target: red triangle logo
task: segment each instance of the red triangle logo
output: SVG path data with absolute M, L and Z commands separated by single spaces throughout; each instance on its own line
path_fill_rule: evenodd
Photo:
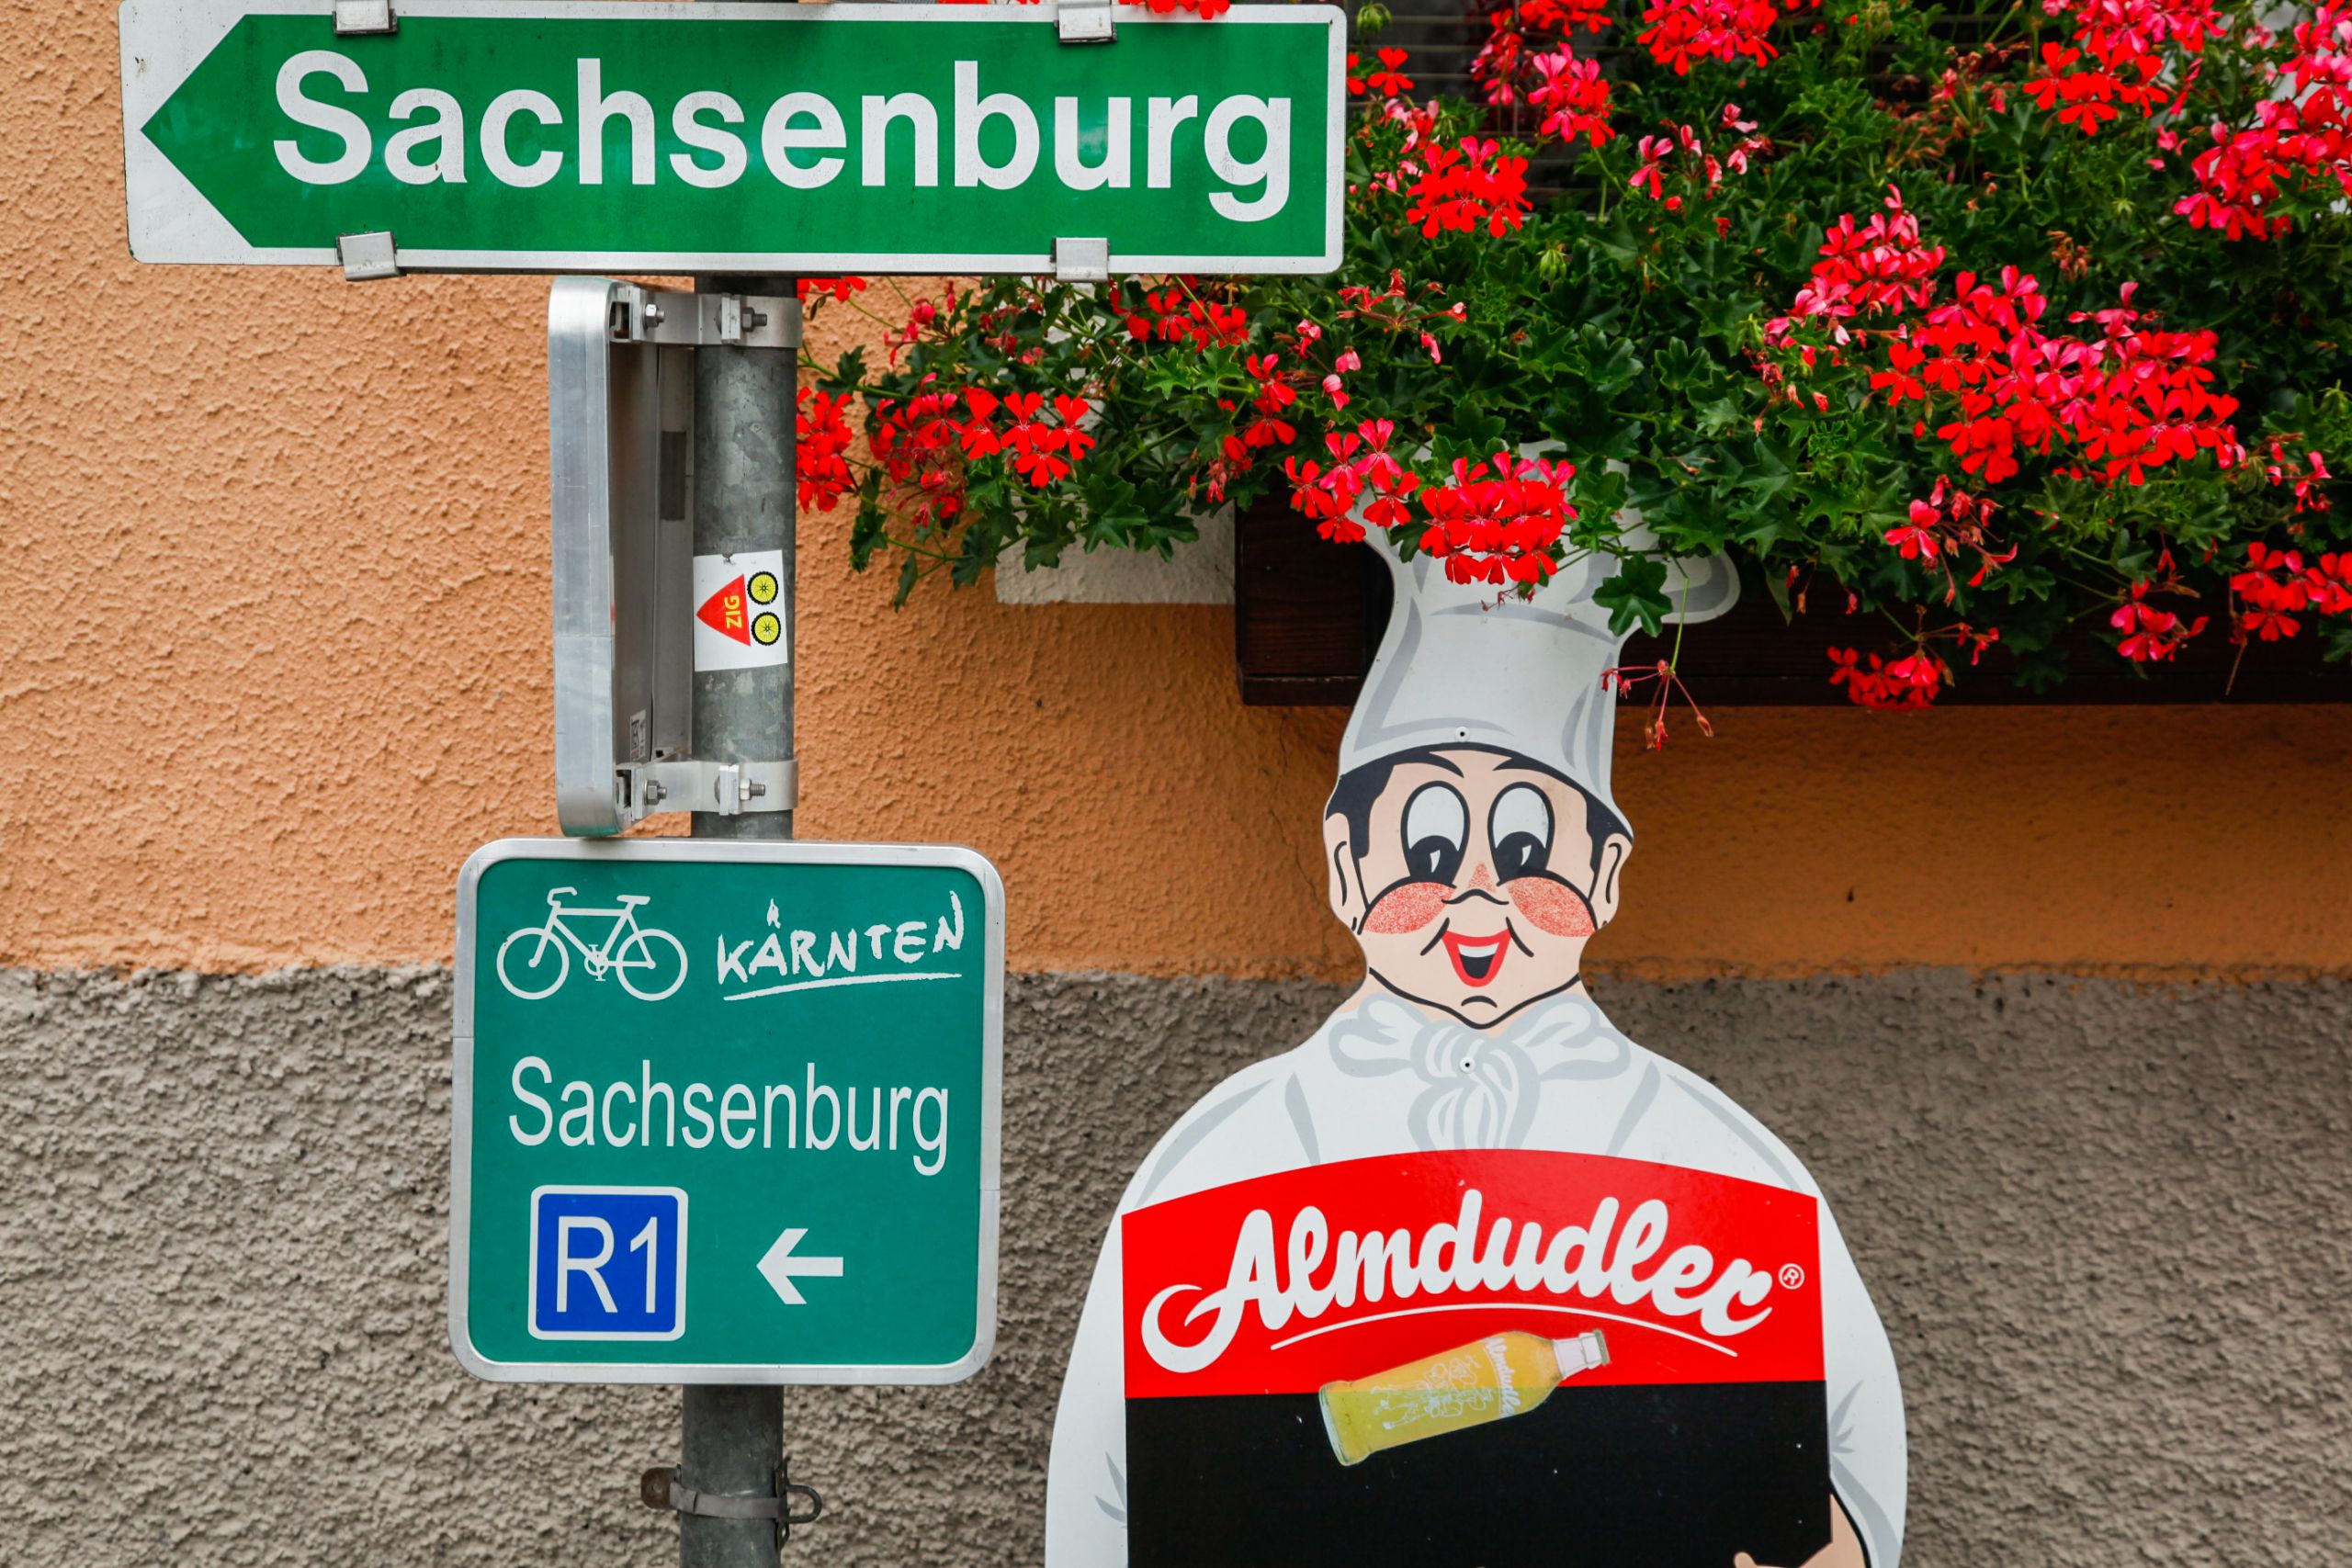
M 751 640 L 745 579 L 741 575 L 709 597 L 696 612 L 698 619 L 717 632 L 748 646 Z

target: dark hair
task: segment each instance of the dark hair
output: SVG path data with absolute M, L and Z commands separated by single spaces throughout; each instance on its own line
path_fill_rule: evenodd
M 1396 767 L 1412 763 L 1430 763 L 1449 768 L 1442 752 L 1471 751 L 1504 758 L 1511 766 L 1545 774 L 1570 785 L 1583 800 L 1593 873 L 1600 874 L 1602 846 L 1612 834 L 1631 839 L 1630 829 L 1620 816 L 1582 785 L 1557 770 L 1501 748 L 1472 744 L 1443 744 L 1402 750 L 1352 770 L 1339 779 L 1327 803 L 1326 817 L 1345 817 L 1352 853 L 1361 862 L 1370 836 L 1370 815 L 1374 801 L 1385 788 Z

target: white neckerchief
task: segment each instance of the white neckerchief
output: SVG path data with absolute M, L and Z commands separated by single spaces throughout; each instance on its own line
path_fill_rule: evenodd
M 1616 1077 L 1633 1062 L 1634 1049 L 1586 995 L 1569 994 L 1537 1005 L 1492 1029 L 1475 1029 L 1450 1017 L 1433 1017 L 1391 995 L 1380 994 L 1329 1022 L 1326 1034 L 1333 1063 L 1343 1075 L 1368 1078 L 1409 1071 L 1424 1085 L 1409 1111 L 1408 1131 L 1419 1148 L 1522 1147 L 1535 1120 L 1544 1081 L 1595 1081 Z

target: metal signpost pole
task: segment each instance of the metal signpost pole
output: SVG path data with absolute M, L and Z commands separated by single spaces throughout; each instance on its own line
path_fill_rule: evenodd
M 785 662 L 765 668 L 695 672 L 692 707 L 693 751 L 697 758 L 735 762 L 794 757 L 794 669 L 789 656 L 796 629 L 797 522 L 795 400 L 797 354 L 707 347 L 695 355 L 694 552 L 698 556 L 781 549 Z M 764 1495 L 781 1494 L 782 1389 L 773 1386 L 690 1385 L 684 1387 L 680 1483 L 707 1491 Z M 774 1524 L 680 1514 L 680 1568 L 774 1568 L 780 1559 Z M 699 838 L 792 838 L 792 811 L 732 815 L 695 812 L 691 835 Z M 696 291 L 791 296 L 792 278 L 697 277 Z
M 696 557 L 780 550 L 784 662 L 759 668 L 695 671 L 693 686 L 693 755 L 708 762 L 746 762 L 794 757 L 794 684 L 789 651 L 795 629 L 797 352 L 713 345 L 695 353 L 693 548 Z M 775 1386 L 688 1385 L 684 1390 L 680 1484 L 707 1493 L 768 1496 L 777 1494 L 782 1451 L 782 1391 Z M 773 1521 L 680 1514 L 681 1568 L 776 1568 L 778 1529 Z M 794 831 L 791 811 L 746 812 L 731 816 L 698 811 L 692 816 L 693 837 L 789 839 Z M 792 297 L 795 280 L 787 277 L 702 277 L 696 291 Z
M 797 496 L 793 468 L 793 395 L 799 380 L 799 352 L 707 347 L 694 355 L 694 553 L 739 556 L 749 550 L 783 550 L 783 663 L 758 670 L 697 670 L 694 674 L 694 755 L 714 761 L 752 761 L 793 755 L 793 579 L 797 579 Z M 676 1471 L 680 1483 L 711 1493 L 781 1495 L 777 1472 L 783 1467 L 783 1388 L 687 1383 Z M 776 1525 L 756 1518 L 710 1518 L 682 1513 L 676 1519 L 679 1568 L 776 1568 Z M 693 818 L 695 840 L 786 840 L 794 835 L 791 811 L 743 811 L 739 817 L 697 810 Z M 794 294 L 791 277 L 695 277 L 695 294 Z

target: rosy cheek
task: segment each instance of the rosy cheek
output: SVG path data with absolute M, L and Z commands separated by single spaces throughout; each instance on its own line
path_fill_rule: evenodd
M 1507 882 L 1505 889 L 1513 903 L 1539 930 L 1562 937 L 1589 937 L 1595 933 L 1596 926 L 1588 901 L 1573 888 L 1544 877 L 1527 876 Z
M 1399 934 L 1419 930 L 1440 919 L 1453 890 L 1447 884 L 1427 882 L 1408 884 L 1393 889 L 1379 898 L 1366 918 L 1363 928 L 1368 934 Z

